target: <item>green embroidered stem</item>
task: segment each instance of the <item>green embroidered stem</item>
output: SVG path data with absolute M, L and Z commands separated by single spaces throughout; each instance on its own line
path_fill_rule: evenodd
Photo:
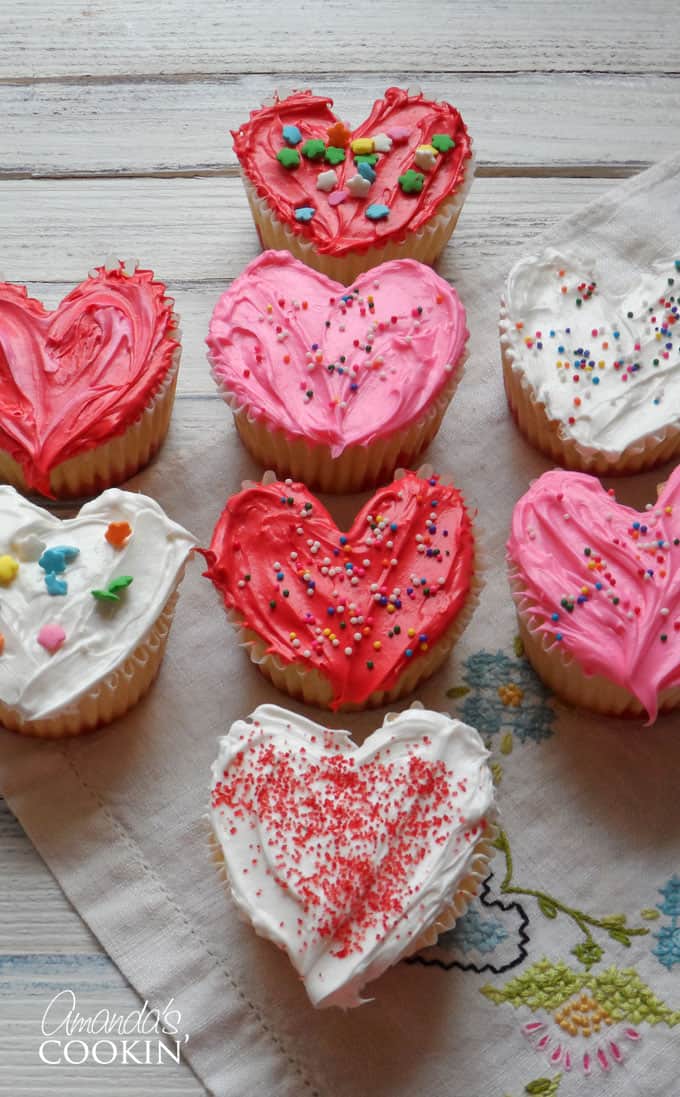
M 584 935 L 585 940 L 576 946 L 572 951 L 587 970 L 603 956 L 603 949 L 594 939 L 590 927 L 605 931 L 611 939 L 630 948 L 631 937 L 648 935 L 650 931 L 645 927 L 634 928 L 626 924 L 626 915 L 611 915 L 599 918 L 570 906 L 546 892 L 513 884 L 514 866 L 508 836 L 504 830 L 500 830 L 494 844 L 503 854 L 506 862 L 506 873 L 500 885 L 501 893 L 529 896 L 536 899 L 540 910 L 547 918 L 555 919 L 560 912 L 570 918 Z

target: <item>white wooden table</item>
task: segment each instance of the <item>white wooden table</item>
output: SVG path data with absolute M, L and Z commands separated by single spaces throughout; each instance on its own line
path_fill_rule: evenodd
M 139 258 L 169 284 L 183 318 L 184 354 L 170 447 L 224 415 L 209 378 L 202 345 L 211 308 L 222 289 L 256 253 L 257 243 L 238 176 L 229 132 L 276 87 L 307 87 L 334 96 L 339 115 L 357 123 L 386 86 L 414 84 L 459 106 L 474 137 L 478 173 L 442 272 L 447 275 L 489 259 L 511 262 L 520 240 L 600 194 L 616 178 L 634 173 L 676 148 L 680 98 L 680 44 L 674 0 L 648 0 L 642 8 L 630 0 L 572 0 L 568 5 L 550 0 L 423 0 L 313 1 L 289 6 L 254 0 L 116 0 L 4 0 L 0 11 L 0 270 L 52 306 L 90 267 L 110 253 Z M 88 1007 L 129 1011 L 138 1000 L 71 907 L 0 799 L 0 1095 L 193 1095 L 205 1092 L 187 1067 L 44 1067 L 37 1058 L 41 1015 L 51 996 L 69 986 Z

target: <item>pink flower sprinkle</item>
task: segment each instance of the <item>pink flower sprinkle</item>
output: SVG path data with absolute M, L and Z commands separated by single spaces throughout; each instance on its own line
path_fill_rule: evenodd
M 51 655 L 61 648 L 66 638 L 66 632 L 57 624 L 47 624 L 41 628 L 37 638 L 39 644 L 45 648 Z
M 331 193 L 328 198 L 329 205 L 334 207 L 344 202 L 349 196 L 349 191 L 342 189 Z
M 406 142 L 410 135 L 410 130 L 405 127 L 398 126 L 392 128 L 387 131 L 387 135 L 393 142 L 397 144 Z

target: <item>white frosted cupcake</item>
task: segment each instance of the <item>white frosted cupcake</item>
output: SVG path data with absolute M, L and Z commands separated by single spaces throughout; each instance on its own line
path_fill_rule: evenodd
M 13 487 L 0 487 L 0 724 L 16 732 L 50 738 L 79 734 L 109 722 L 131 708 L 148 689 L 159 668 L 173 616 L 178 587 L 195 540 L 184 528 L 170 521 L 154 499 L 112 488 L 84 506 L 76 517 L 62 521 L 24 499 Z
M 219 743 L 219 755 L 213 766 L 210 811 L 216 857 L 224 868 L 233 899 L 254 929 L 286 952 L 315 1008 L 360 1006 L 362 988 L 402 958 L 432 943 L 461 916 L 486 875 L 493 848 L 495 808 L 488 754 L 476 730 L 447 715 L 418 708 L 386 716 L 382 726 L 358 747 L 347 731 L 333 730 L 273 705 L 263 705 L 246 720 L 236 721 Z
M 505 385 L 510 408 L 527 441 L 564 467 L 605 475 L 634 473 L 658 465 L 680 453 L 680 338 L 675 328 L 680 309 L 680 261 L 668 258 L 643 271 L 627 289 L 614 292 L 597 264 L 549 249 L 520 261 L 510 273 L 501 313 L 501 345 Z

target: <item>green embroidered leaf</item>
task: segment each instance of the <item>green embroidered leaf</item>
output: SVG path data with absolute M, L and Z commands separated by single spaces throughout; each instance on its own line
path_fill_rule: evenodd
M 608 930 L 609 936 L 610 938 L 629 948 L 631 943 L 629 935 L 622 930 L 613 928 Z
M 606 928 L 617 928 L 625 925 L 626 921 L 626 916 L 623 914 L 616 914 L 612 915 L 606 916 L 601 919 L 601 925 Z
M 450 687 L 446 692 L 446 696 L 450 698 L 455 699 L 463 697 L 470 693 L 470 688 L 464 685 Z
M 562 1077 L 562 1073 L 551 1079 L 545 1077 L 536 1079 L 525 1086 L 525 1093 L 531 1095 L 540 1095 L 540 1097 L 555 1097 L 558 1091 Z
M 501 764 L 498 762 L 492 762 L 490 766 L 493 782 L 495 786 L 499 786 L 502 781 L 503 777 L 503 770 Z
M 537 900 L 539 908 L 546 917 L 554 920 L 557 916 L 558 911 L 554 903 L 546 896 L 538 896 Z
M 500 748 L 501 754 L 508 755 L 513 751 L 513 737 L 511 732 L 507 732 L 501 737 Z
M 562 962 L 553 962 L 544 958 L 510 981 L 503 987 L 487 985 L 479 989 L 494 1004 L 508 1003 L 517 1008 L 524 1005 L 533 1011 L 544 1010 L 551 1012 L 588 985 L 588 977 L 585 972 L 575 972 Z
M 586 984 L 599 1004 L 603 1006 L 615 1021 L 627 1021 L 638 1024 L 644 1022 L 653 1025 L 663 1023 L 672 1027 L 680 1023 L 680 1012 L 669 1009 L 650 989 L 642 980 L 634 969 L 618 969 L 614 966 L 588 977 Z
M 514 654 L 519 658 L 524 657 L 524 647 L 523 642 L 520 635 L 516 635 L 513 640 L 513 646 Z
M 656 920 L 660 918 L 660 913 L 657 909 L 653 908 L 645 908 L 640 912 L 640 916 L 646 920 Z

